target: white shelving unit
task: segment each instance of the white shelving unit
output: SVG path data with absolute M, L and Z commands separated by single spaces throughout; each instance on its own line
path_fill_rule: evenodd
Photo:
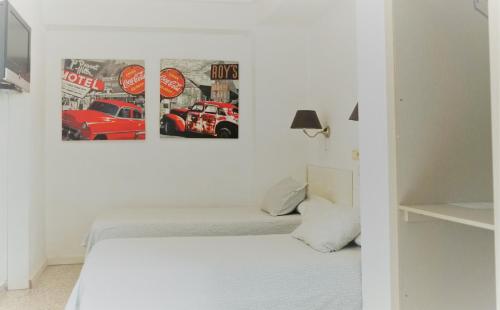
M 492 80 L 489 73 L 499 61 L 489 62 L 490 55 L 500 55 L 497 51 L 490 53 L 488 20 L 484 17 L 488 4 L 486 0 L 474 0 L 475 10 L 470 1 L 441 0 L 432 2 L 408 0 L 393 1 L 395 118 L 395 135 L 396 197 L 399 213 L 397 230 L 399 297 L 399 309 L 454 310 L 483 310 L 500 309 L 500 286 L 497 287 L 495 273 L 499 274 L 495 261 L 500 247 L 495 247 L 495 221 L 492 203 L 480 203 L 493 200 L 493 161 L 500 157 L 492 154 L 492 141 L 497 144 L 500 139 L 492 135 L 492 130 L 500 126 L 490 119 L 500 116 L 492 99 L 497 99 L 499 83 Z M 490 0 L 490 5 L 497 5 L 490 11 L 495 13 L 498 3 Z M 496 97 L 491 96 L 493 88 Z
M 489 208 L 476 208 L 473 203 L 470 207 L 457 206 L 457 204 L 437 204 L 433 205 L 426 205 L 400 206 L 399 209 L 404 212 L 405 222 L 411 222 L 411 214 L 415 214 L 428 217 L 475 227 L 493 231 L 495 230 L 493 209 Z

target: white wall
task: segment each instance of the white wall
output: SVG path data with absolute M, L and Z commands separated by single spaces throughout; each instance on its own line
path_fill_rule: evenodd
M 46 42 L 46 143 L 45 180 L 47 215 L 47 250 L 50 263 L 73 262 L 81 260 L 83 249 L 80 244 L 92 221 L 100 212 L 119 207 L 228 207 L 258 206 L 264 190 L 281 178 L 291 174 L 304 177 L 307 151 L 302 147 L 304 140 L 288 129 L 294 112 L 306 99 L 305 86 L 294 76 L 305 77 L 305 31 L 295 28 L 267 26 L 241 30 L 249 27 L 248 19 L 244 16 L 222 26 L 218 23 L 228 14 L 235 13 L 233 5 L 221 6 L 213 22 L 207 22 L 202 30 L 197 30 L 198 22 L 190 18 L 176 24 L 175 30 L 162 22 L 153 29 L 146 21 L 136 27 L 112 28 L 99 26 L 106 16 L 94 15 L 91 21 L 70 20 L 46 9 L 45 21 L 50 24 Z M 146 114 L 147 140 L 142 142 L 131 141 L 83 142 L 62 142 L 60 136 L 60 63 L 62 58 L 99 58 L 146 59 Z M 160 140 L 158 131 L 159 115 L 159 61 L 161 57 L 239 60 L 241 65 L 240 93 L 241 97 L 240 139 L 234 141 L 196 140 Z M 181 11 L 189 7 L 191 16 L 205 15 L 205 4 L 189 1 Z M 150 9 L 162 4 L 154 2 L 154 6 L 144 6 L 152 20 L 165 12 Z M 252 14 L 252 9 L 243 4 L 237 14 Z M 201 155 L 206 161 L 198 163 Z
M 257 1 L 257 19 L 259 25 L 256 30 L 256 104 L 257 108 L 256 125 L 258 176 L 257 181 L 257 194 L 261 194 L 273 183 L 285 175 L 290 174 L 298 178 L 305 178 L 305 163 L 355 170 L 358 166 L 351 159 L 351 150 L 357 148 L 357 124 L 347 121 L 356 101 L 356 82 L 355 19 L 354 2 L 341 0 L 336 1 L 322 0 Z M 299 130 L 291 130 L 290 126 L 297 109 L 316 109 L 322 123 L 333 125 L 334 135 L 329 139 L 320 136 L 312 140 L 308 138 Z
M 488 20 L 482 15 L 475 11 L 468 0 L 413 1 L 409 0 L 394 1 L 395 51 L 398 152 L 398 180 L 399 202 L 403 204 L 434 203 L 444 203 L 458 201 L 492 201 L 492 174 Z M 492 232 L 440 221 L 430 221 L 425 222 L 407 223 L 401 220 L 399 238 L 401 291 L 401 309 L 495 309 L 495 286 L 494 241 Z
M 135 0 L 122 0 L 118 3 L 114 0 L 91 0 L 83 2 L 60 0 L 42 0 L 44 20 L 47 25 L 83 26 L 88 27 L 108 27 L 117 28 L 122 27 L 130 29 L 144 28 L 167 29 L 207 29 L 246 30 L 255 25 L 257 13 L 254 2 L 236 1 L 172 0 L 151 0 L 139 2 Z
M 27 94 L 21 94 L 12 92 L 0 94 L 0 103 L 5 113 L 2 123 L 3 128 L 0 139 L 1 159 L 0 171 L 2 176 L 0 183 L 0 216 L 2 222 L 0 236 L 0 245 L 2 249 L 0 256 L 0 283 L 5 280 L 5 252 L 7 256 L 8 265 L 7 276 L 9 289 L 26 288 L 30 279 L 45 262 L 43 175 L 43 168 L 44 158 L 43 147 L 44 125 L 43 119 L 44 75 L 43 35 L 44 29 L 41 23 L 40 6 L 39 1 L 19 0 L 14 0 L 10 2 L 15 7 L 32 28 L 32 51 L 31 92 Z M 5 226 L 7 222 L 7 229 L 8 247 L 6 252 Z
M 259 203 L 265 191 L 274 183 L 286 176 L 292 175 L 299 179 L 305 179 L 307 152 L 304 146 L 306 141 L 301 133 L 291 130 L 290 126 L 296 111 L 302 107 L 308 98 L 305 83 L 306 63 L 305 32 L 304 28 L 261 26 L 255 30 L 255 66 L 256 120 L 255 124 L 256 140 L 256 162 L 255 194 Z
M 5 286 L 7 283 L 7 251 L 8 225 L 7 213 L 8 205 L 7 193 L 8 189 L 8 176 L 7 172 L 8 166 L 8 127 L 9 115 L 8 111 L 9 107 L 9 92 L 2 91 L 0 94 L 0 109 L 5 112 L 0 114 L 0 120 L 0 286 Z
M 302 107 L 316 110 L 323 125 L 329 124 L 333 134 L 327 139 L 321 136 L 311 140 L 301 133 L 297 132 L 308 144 L 308 157 L 309 163 L 322 166 L 329 166 L 354 171 L 356 186 L 357 184 L 358 162 L 352 159 L 352 151 L 358 149 L 358 123 L 348 120 L 357 102 L 356 49 L 356 21 L 355 2 L 348 0 L 332 1 L 322 13 L 307 30 L 307 70 L 308 74 L 307 95 L 307 100 Z M 358 193 L 356 189 L 355 194 L 355 203 L 358 199 Z
M 237 35 L 157 32 L 83 31 L 73 29 L 69 31 L 48 31 L 47 36 L 47 56 L 46 60 L 47 84 L 46 180 L 47 230 L 49 258 L 65 258 L 79 256 L 84 252 L 79 243 L 95 215 L 110 209 L 124 207 L 239 207 L 252 205 L 252 169 L 254 162 L 254 111 L 251 38 L 247 35 Z M 61 142 L 60 79 L 61 62 L 63 58 L 114 59 L 145 59 L 147 84 L 146 95 L 146 136 L 146 141 Z M 240 62 L 241 77 L 240 82 L 240 138 L 234 141 L 208 140 L 159 140 L 159 60 L 163 58 L 193 58 L 235 60 Z

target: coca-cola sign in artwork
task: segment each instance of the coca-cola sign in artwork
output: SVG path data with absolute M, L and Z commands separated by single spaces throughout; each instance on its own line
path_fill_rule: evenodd
M 239 63 L 235 61 L 207 60 L 177 59 L 162 59 L 161 63 L 160 80 L 160 133 L 162 138 L 219 138 L 236 139 L 239 135 Z
M 144 66 L 138 65 L 131 65 L 122 69 L 120 73 L 119 80 L 120 86 L 122 90 L 129 94 L 134 95 L 139 95 L 144 94 L 145 88 L 145 71 Z
M 145 76 L 144 61 L 136 60 L 100 60 L 78 59 L 64 59 L 62 63 L 62 140 L 145 140 Z
M 161 70 L 160 77 L 160 92 L 161 96 L 167 99 L 173 99 L 181 95 L 185 88 L 185 78 L 183 74 L 178 70 L 174 68 L 166 68 Z

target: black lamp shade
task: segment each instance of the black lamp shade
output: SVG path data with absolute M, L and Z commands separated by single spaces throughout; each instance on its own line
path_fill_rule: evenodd
M 354 109 L 349 118 L 349 120 L 354 121 L 359 121 L 358 109 L 358 105 L 357 103 Z
M 293 129 L 322 129 L 322 127 L 316 112 L 313 110 L 298 110 L 291 125 L 292 130 Z

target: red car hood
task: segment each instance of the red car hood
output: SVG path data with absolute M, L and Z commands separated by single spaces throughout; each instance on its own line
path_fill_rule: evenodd
M 93 110 L 68 110 L 63 112 L 62 116 L 63 122 L 76 123 L 81 123 L 85 122 L 89 123 L 102 122 L 107 122 L 111 121 L 114 117 L 102 112 L 97 111 Z

